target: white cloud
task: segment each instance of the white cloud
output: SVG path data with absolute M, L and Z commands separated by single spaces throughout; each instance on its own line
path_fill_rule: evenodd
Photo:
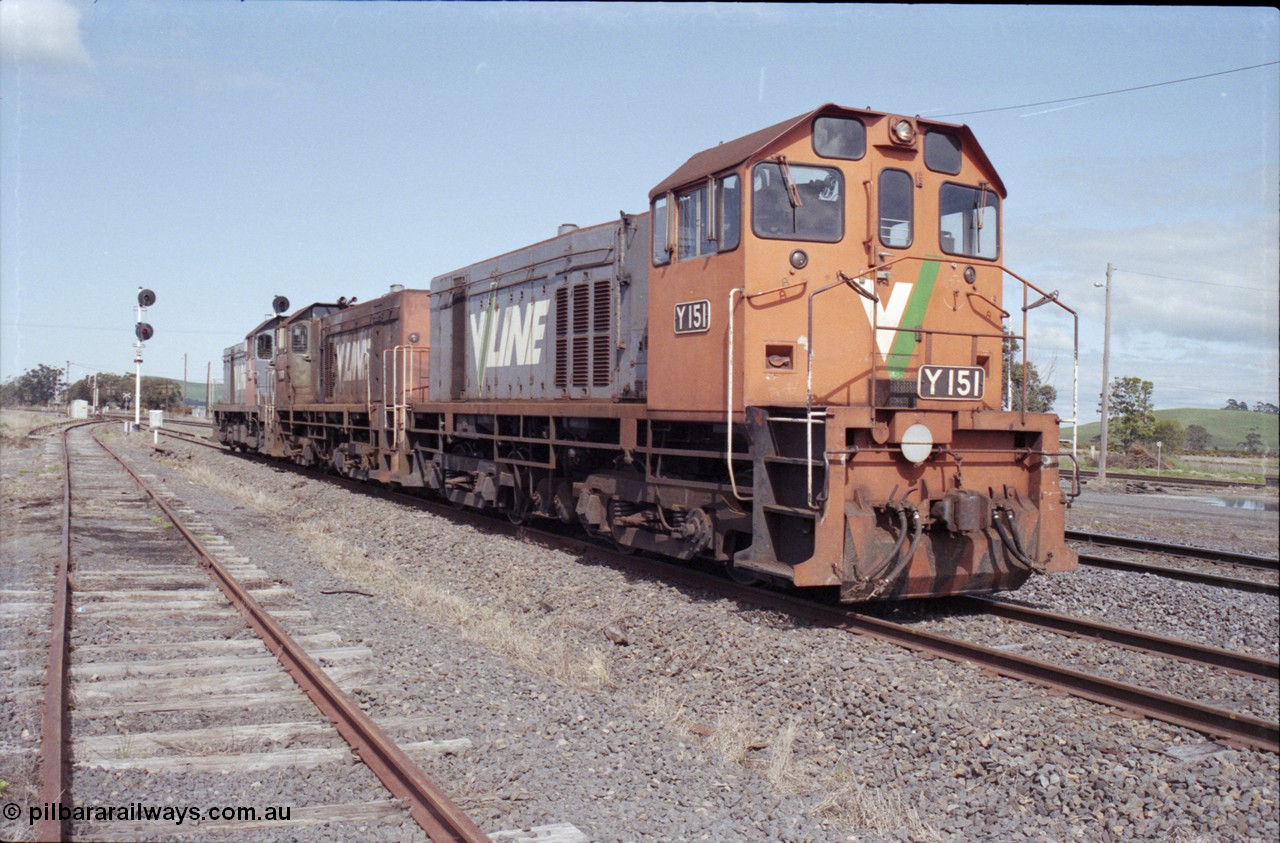
M 80 36 L 80 9 L 67 0 L 3 0 L 0 4 L 0 52 L 5 62 L 26 66 L 60 69 L 91 66 L 92 62 Z

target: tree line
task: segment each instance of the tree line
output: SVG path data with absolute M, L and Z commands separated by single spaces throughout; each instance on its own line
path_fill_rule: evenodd
M 94 378 L 86 377 L 68 386 L 64 381 L 65 370 L 42 364 L 0 384 L 0 406 L 20 406 L 39 407 L 79 400 L 94 401 Z M 181 382 L 172 379 L 143 376 L 140 383 L 141 403 L 146 408 L 173 411 L 184 405 Z M 96 377 L 99 405 L 105 408 L 132 409 L 135 391 L 135 376 L 131 374 L 116 375 L 101 372 Z
M 1205 451 L 1211 448 L 1212 436 L 1203 426 L 1195 424 L 1184 427 L 1173 419 L 1156 420 L 1152 401 L 1153 383 L 1136 377 L 1121 377 L 1113 380 L 1109 391 L 1108 450 L 1125 451 L 1135 445 L 1154 445 L 1158 443 L 1170 451 L 1182 450 Z M 1255 427 L 1246 432 L 1244 440 L 1235 444 L 1239 449 L 1251 453 L 1259 453 L 1263 450 L 1261 436 Z M 1249 410 L 1247 404 L 1230 400 L 1226 409 Z M 1276 412 L 1274 405 L 1258 403 L 1257 407 L 1273 409 L 1254 409 L 1258 412 Z
M 1267 402 L 1256 402 L 1253 406 L 1253 412 L 1272 414 L 1280 414 L 1280 406 Z M 1223 409 L 1249 412 L 1250 408 L 1247 402 L 1239 401 L 1235 399 L 1228 399 L 1226 405 Z

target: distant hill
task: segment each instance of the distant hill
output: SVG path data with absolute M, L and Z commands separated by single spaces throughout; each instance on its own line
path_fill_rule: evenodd
M 184 400 L 191 406 L 203 406 L 206 401 L 206 385 L 205 381 L 193 382 L 184 382 L 179 379 L 174 381 L 182 387 Z M 215 382 L 212 386 L 213 394 L 212 399 L 214 404 L 221 401 L 222 384 Z
M 1172 420 L 1177 422 L 1185 429 L 1192 425 L 1199 425 L 1210 433 L 1212 448 L 1225 451 L 1238 450 L 1250 428 L 1256 428 L 1264 448 L 1269 448 L 1274 454 L 1280 447 L 1280 415 L 1246 411 L 1187 408 L 1154 411 L 1158 421 Z M 1080 426 L 1079 444 L 1084 447 L 1099 435 L 1100 423 L 1094 422 Z M 1070 438 L 1070 426 L 1063 426 L 1062 439 Z

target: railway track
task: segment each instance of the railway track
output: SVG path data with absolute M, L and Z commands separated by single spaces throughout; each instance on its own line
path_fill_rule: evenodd
M 911 625 L 844 607 L 823 606 L 807 598 L 731 583 L 719 576 L 639 555 L 619 554 L 588 541 L 549 533 L 528 526 L 510 525 L 479 513 L 462 511 L 417 497 L 336 478 L 326 478 L 353 489 L 424 508 L 528 539 L 607 556 L 616 566 L 658 575 L 664 579 L 703 589 L 814 622 L 893 642 L 914 650 L 968 664 L 1191 729 L 1242 746 L 1274 752 L 1280 751 L 1280 733 L 1275 722 L 1225 709 L 970 642 L 913 629 Z M 1273 683 L 1280 677 L 1275 660 L 1248 656 L 1177 639 L 1022 607 L 1006 601 L 962 597 L 955 606 L 1079 638 L 1108 643 L 1156 656 L 1241 674 Z
M 1115 570 L 1156 575 L 1178 580 L 1255 593 L 1280 595 L 1280 560 L 1227 550 L 1166 543 L 1132 537 L 1069 530 L 1066 534 L 1068 540 L 1076 543 L 1081 564 Z M 1091 553 L 1092 548 L 1107 548 L 1158 556 L 1167 561 L 1156 562 Z M 1248 576 L 1237 576 L 1232 573 L 1224 572 L 1224 568 L 1234 568 Z
M 1108 472 L 1108 479 L 1135 482 L 1148 482 L 1166 485 L 1190 487 L 1264 489 L 1268 484 L 1240 481 L 1223 480 L 1208 478 L 1194 478 L 1171 476 L 1166 475 L 1162 476 Z M 1080 478 L 1096 478 L 1098 472 L 1087 470 L 1080 470 Z
M 198 812 L 197 794 L 208 793 L 208 773 L 221 771 L 218 806 L 236 807 L 233 819 L 167 824 L 181 834 L 204 836 L 268 829 L 348 828 L 347 836 L 360 837 L 357 826 L 374 822 L 391 829 L 400 821 L 405 839 L 488 840 L 410 758 L 466 749 L 466 740 L 392 740 L 387 733 L 424 734 L 437 724 L 407 720 L 375 724 L 342 690 L 354 682 L 368 683 L 373 654 L 365 648 L 344 646 L 335 634 L 308 627 L 308 613 L 292 595 L 211 533 L 213 528 L 155 495 L 136 474 L 81 428 L 65 432 L 63 557 L 58 576 L 44 706 L 41 806 L 135 803 L 162 811 L 176 802 Z M 391 794 L 374 800 L 335 802 L 300 785 L 285 792 L 308 804 L 282 803 L 261 786 L 264 772 L 318 769 L 335 782 L 351 781 L 353 750 Z M 166 825 L 131 814 L 122 819 L 80 821 L 46 809 L 35 828 L 37 839 L 128 839 L 161 831 Z M 281 618 L 303 633 L 296 639 L 283 630 Z M 122 798 L 122 781 L 139 787 Z
M 664 568 L 664 576 L 701 588 L 707 588 L 726 597 L 781 611 L 809 621 L 894 643 L 916 651 L 989 670 L 1000 675 L 1032 682 L 1055 690 L 1184 727 L 1249 748 L 1280 753 L 1280 727 L 1275 722 L 1072 669 L 1062 665 L 1023 656 L 981 644 L 916 629 L 911 625 L 847 607 L 825 606 L 803 598 L 720 581 L 713 585 L 706 582 L 707 575 L 665 563 L 627 557 L 616 560 L 617 564 L 653 564 Z M 1160 655 L 1243 672 L 1274 682 L 1275 664 L 1271 660 L 1243 657 L 1185 642 L 1099 624 L 1082 619 L 1033 612 L 1005 603 L 974 599 L 967 602 L 982 611 L 1076 635 L 1087 636 Z

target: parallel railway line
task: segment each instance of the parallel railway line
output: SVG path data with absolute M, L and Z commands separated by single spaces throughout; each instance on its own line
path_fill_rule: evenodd
M 401 815 L 406 810 L 431 840 L 483 840 L 488 839 L 393 740 L 352 702 L 331 675 L 355 675 L 371 661 L 369 652 L 335 646 L 332 635 L 318 634 L 302 642 L 290 636 L 273 615 L 306 616 L 288 605 L 289 595 L 244 560 L 220 561 L 197 534 L 208 529 L 182 523 L 190 520 L 148 489 L 143 479 L 83 430 L 65 432 L 63 554 L 58 579 L 44 709 L 41 803 L 63 803 L 76 790 L 75 777 L 94 769 L 200 770 L 201 759 L 160 754 L 136 758 L 127 756 L 186 741 L 208 741 L 219 728 L 183 729 L 147 736 L 154 714 L 209 710 L 243 735 L 278 731 L 311 747 L 295 751 L 258 753 L 247 760 L 268 766 L 324 763 L 331 758 L 344 765 L 354 749 L 394 797 L 369 805 L 304 806 L 293 819 L 300 824 Z M 281 724 L 241 723 L 230 713 L 249 705 L 250 692 L 275 698 L 274 708 L 309 709 L 295 682 L 324 715 Z M 73 833 L 99 838 L 142 834 L 142 829 L 109 825 L 72 828 L 55 814 L 42 819 L 36 830 L 38 839 L 61 840 Z M 242 624 L 241 615 L 257 631 L 274 657 L 245 655 L 252 642 L 226 640 L 228 629 Z M 101 728 L 106 718 L 140 727 L 136 734 L 112 737 Z M 333 730 L 332 722 L 352 749 L 340 749 L 317 734 Z M 280 660 L 294 681 L 275 677 L 266 664 Z M 422 741 L 410 748 L 417 753 L 438 751 L 440 744 Z M 215 661 L 216 681 L 205 684 L 198 678 Z M 217 597 L 201 568 L 211 576 L 227 599 Z M 217 826 L 205 825 L 200 833 L 213 833 Z M 200 557 L 197 568 L 188 545 Z M 228 760 L 204 759 L 215 766 Z
M 1115 480 L 1137 482 L 1147 482 L 1175 486 L 1213 488 L 1234 488 L 1257 489 L 1265 488 L 1267 484 L 1240 481 L 1185 477 L 1165 475 L 1157 476 L 1108 472 L 1108 479 Z M 1097 476 L 1097 471 L 1081 470 L 1079 475 L 1083 478 L 1093 478 Z
M 1255 593 L 1280 595 L 1280 561 L 1273 557 L 1266 557 L 1226 550 L 1166 543 L 1132 537 L 1067 530 L 1067 540 L 1076 542 L 1081 564 L 1121 571 L 1150 574 L 1183 581 Z M 1166 557 L 1193 563 L 1209 563 L 1215 570 L 1124 558 L 1090 552 L 1095 547 L 1112 548 Z M 1223 570 L 1223 566 L 1233 566 L 1250 575 L 1242 577 Z

